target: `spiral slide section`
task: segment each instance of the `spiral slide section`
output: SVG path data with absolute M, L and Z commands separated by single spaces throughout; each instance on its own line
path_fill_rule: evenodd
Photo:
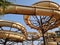
M 41 1 L 41 2 L 39 2 L 32 5 L 32 7 L 38 7 L 39 8 L 42 8 L 41 10 L 38 11 L 34 13 L 40 13 L 40 15 L 42 15 L 42 16 L 52 16 L 52 14 L 54 19 L 59 20 L 60 19 L 60 13 L 59 13 L 60 11 L 59 12 L 58 11 L 55 12 L 55 10 L 59 10 L 60 7 L 59 6 L 58 4 L 50 1 Z M 29 25 L 30 27 L 38 30 L 40 30 L 40 28 L 33 25 L 30 20 L 30 15 L 24 15 L 24 20 L 27 25 Z M 55 25 L 55 26 L 52 26 L 49 29 L 52 29 L 57 27 L 60 26 L 60 24 L 59 25 L 60 21 L 57 22 Z M 46 13 L 46 11 L 50 12 L 50 13 Z M 51 11 L 48 11 L 47 9 L 51 10 Z M 45 10 L 42 10 L 42 9 L 46 9 L 46 11 Z M 41 11 L 41 12 L 39 12 L 39 11 Z M 56 12 L 58 12 L 57 14 Z M 49 22 L 51 22 L 51 20 Z M 51 15 L 48 15 L 51 14 Z M 56 9 L 54 10 L 54 9 Z M 44 11 L 42 12 L 42 11 Z M 52 10 L 51 10 L 52 9 Z M 42 10 L 42 11 L 41 10 Z M 45 11 L 45 12 L 44 12 Z M 44 13 L 43 13 L 44 12 Z M 45 13 L 45 14 L 44 13 Z M 46 15 L 45 15 L 46 14 Z
M 10 27 L 18 29 L 19 31 L 23 31 L 22 32 L 26 37 L 27 32 L 24 26 L 19 23 L 15 22 L 8 21 L 4 20 L 0 20 L 0 25 L 1 27 L 5 26 L 6 27 Z
M 4 20 L 0 20 L 0 27 L 10 27 L 15 28 L 22 32 L 22 34 L 15 32 L 7 31 L 6 29 L 5 31 L 3 30 L 0 31 L 0 39 L 6 39 L 7 37 L 8 40 L 17 41 L 21 41 L 26 40 L 27 36 L 27 32 L 24 26 L 19 23 L 15 22 L 8 21 Z

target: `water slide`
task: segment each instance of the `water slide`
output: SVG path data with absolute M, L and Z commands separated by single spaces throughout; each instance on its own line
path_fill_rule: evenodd
M 57 20 L 60 19 L 60 8 L 59 5 L 56 3 L 55 2 L 51 2 L 51 1 L 42 1 L 43 2 L 35 3 L 35 4 L 33 4 L 32 6 L 22 6 L 22 5 L 11 4 L 11 5 L 7 6 L 7 8 L 6 7 L 4 11 L 2 7 L 0 7 L 0 13 L 4 13 L 4 14 L 23 14 L 23 15 L 26 15 L 24 16 L 24 20 L 26 22 L 26 24 L 28 24 L 30 27 L 37 29 L 36 27 L 31 24 L 31 22 L 29 21 L 29 18 L 31 15 L 38 15 L 38 16 L 48 16 L 51 17 L 52 15 L 52 13 L 54 18 Z M 18 23 L 15 23 L 15 22 L 4 21 L 2 20 L 0 21 L 0 26 L 10 26 L 11 27 L 12 24 L 12 27 L 17 28 L 22 31 L 23 34 L 26 36 L 25 38 L 27 37 L 26 35 L 27 35 L 27 33 L 25 29 L 24 26 L 22 26 L 21 24 Z M 56 26 L 51 27 L 52 30 L 54 27 L 57 27 L 60 26 L 59 22 L 60 23 L 60 21 L 56 24 Z M 19 39 L 20 40 L 21 38 L 20 36 L 18 36 L 19 34 L 15 35 L 18 36 L 18 37 L 16 37 L 16 38 L 13 36 L 11 38 Z M 2 34 L 4 35 L 7 36 L 9 39 L 10 37 L 8 37 L 8 36 L 10 32 L 8 32 L 7 30 L 5 34 Z M 38 36 L 37 35 L 35 39 L 37 39 L 40 38 L 40 34 L 38 34 Z M 12 34 L 12 32 L 11 32 L 11 35 L 14 35 L 14 33 Z M 41 32 L 38 30 L 38 32 Z M 8 35 L 6 35 L 8 33 Z M 20 39 L 18 37 L 20 37 Z M 23 40 L 25 40 L 24 38 Z M 49 5 L 46 5 L 49 4 Z M 1 31 L 4 32 L 4 31 Z M 10 39 L 13 40 L 13 39 Z M 16 25 L 18 25 L 16 26 Z M 8 22 L 9 22 L 9 23 Z M 22 27 L 22 28 L 21 28 Z M 6 37 L 5 37 L 6 38 Z M 4 39 L 4 38 L 3 38 Z
M 6 40 L 7 38 L 7 41 L 12 41 L 17 42 L 21 42 L 25 40 L 26 40 L 25 36 L 22 34 L 15 32 L 4 30 L 0 30 L 0 39 L 2 39 Z
M 60 15 L 60 10 L 59 10 L 60 8 L 59 8 L 59 5 L 54 2 L 48 1 L 47 2 L 45 1 L 40 2 L 38 6 L 35 6 L 36 4 L 34 6 L 23 6 L 23 5 L 16 5 L 16 4 L 12 4 L 7 6 L 7 8 L 5 8 L 5 12 L 2 7 L 0 7 L 0 13 L 3 13 L 4 12 L 5 14 L 23 14 L 24 15 L 26 14 L 26 15 L 52 16 L 52 13 L 53 13 L 55 18 L 57 18 L 58 17 L 59 18 L 60 16 L 59 15 Z M 49 5 L 47 5 L 48 3 Z M 41 5 L 39 6 L 39 5 Z M 49 6 L 50 5 L 50 6 Z
M 59 10 L 59 5 L 53 2 L 47 1 L 43 1 L 36 3 L 31 6 L 37 8 L 35 9 L 36 13 L 35 11 L 36 15 L 40 16 L 38 15 L 43 16 L 47 16 L 51 17 L 53 14 L 54 17 L 53 18 L 57 20 L 59 20 L 60 18 L 60 12 L 59 14 L 60 11 L 56 11 Z M 33 25 L 30 20 L 31 15 L 24 15 L 24 20 L 27 25 L 34 29 L 36 29 L 40 34 L 40 27 Z M 54 25 L 49 28 L 48 30 L 55 28 L 59 26 L 60 26 L 60 21 L 56 23 L 54 27 Z M 40 36 L 41 35 L 38 35 L 38 39 Z M 51 22 L 51 21 L 52 20 L 48 21 Z M 39 9 L 38 10 L 38 8 L 39 8 Z M 57 14 L 57 12 L 58 12 L 58 13 Z M 45 28 L 45 27 L 44 26 L 44 28 Z M 46 29 L 47 29 L 47 28 L 46 27 Z
M 10 21 L 2 20 L 0 20 L 0 27 L 8 27 L 15 28 L 22 32 L 22 34 L 16 32 L 5 30 L 1 29 L 3 30 L 0 30 L 0 39 L 6 39 L 7 38 L 9 40 L 15 41 L 19 42 L 20 40 L 20 42 L 26 40 L 27 36 L 27 32 L 24 26 L 19 23 Z
M 15 22 L 4 20 L 0 20 L 0 27 L 8 27 L 15 28 L 22 32 L 22 33 L 12 31 L 6 30 L 1 29 L 0 32 L 0 36 L 1 34 L 0 39 L 6 39 L 17 42 L 21 42 L 27 40 L 33 40 L 31 39 L 35 40 L 41 37 L 41 35 L 40 34 L 35 32 L 36 33 L 32 32 L 27 32 L 25 28 L 22 24 Z M 29 37 L 30 34 L 32 34 L 33 38 L 29 38 L 32 36 Z
M 55 19 L 55 21 L 60 19 L 60 8 L 58 4 L 54 2 L 48 1 L 42 1 L 37 3 L 36 3 L 31 6 L 36 8 L 35 11 L 36 11 L 35 14 L 39 16 L 39 15 L 42 16 L 49 16 L 49 17 L 53 16 L 53 17 L 49 22 L 49 23 L 52 22 L 53 19 L 53 23 Z M 24 20 L 26 24 L 30 26 L 30 27 L 35 29 L 40 30 L 40 27 L 35 26 L 31 23 L 30 18 L 32 16 L 28 15 L 24 15 Z M 60 23 L 59 25 L 60 21 L 58 21 L 55 25 L 54 27 L 54 25 L 49 28 L 48 30 L 55 28 L 59 26 L 60 26 Z M 39 9 L 38 10 L 38 8 L 39 8 Z M 46 29 L 47 29 L 47 28 L 46 27 Z
M 60 19 L 60 7 L 57 3 L 49 1 L 43 1 L 36 3 L 31 6 L 26 6 L 20 5 L 12 4 L 6 7 L 8 8 L 5 8 L 5 12 L 1 6 L 0 9 L 0 13 L 4 13 L 3 12 L 6 14 L 21 14 L 25 15 L 24 18 L 25 22 L 31 26 L 29 27 L 32 27 L 36 29 L 37 28 L 32 25 L 31 24 L 29 20 L 28 22 L 29 17 L 32 15 L 45 16 L 49 16 L 50 18 L 53 14 L 53 16 L 56 20 Z M 51 29 L 55 27 L 60 26 L 59 22 L 60 24 L 60 20 L 56 25 L 56 26 L 51 27 Z M 29 16 L 26 16 L 27 15 Z

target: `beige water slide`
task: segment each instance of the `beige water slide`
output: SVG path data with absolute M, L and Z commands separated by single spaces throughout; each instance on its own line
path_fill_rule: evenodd
M 6 14 L 21 14 L 26 15 L 28 16 L 24 16 L 24 19 L 26 23 L 30 25 L 30 26 L 34 28 L 34 26 L 30 23 L 32 22 L 28 21 L 30 16 L 33 15 L 43 16 L 47 16 L 51 17 L 53 14 L 53 16 L 56 20 L 60 19 L 60 7 L 57 3 L 49 1 L 43 1 L 36 3 L 31 6 L 26 6 L 20 5 L 12 4 L 6 7 L 8 8 L 5 8 L 5 12 L 1 6 L 0 9 L 0 13 L 4 13 L 3 12 Z M 55 27 L 60 26 L 59 22 L 60 24 L 60 20 L 56 25 L 57 26 Z M 53 28 L 52 26 L 51 30 Z
M 58 16 L 59 18 L 60 12 L 59 8 L 60 9 L 59 5 L 54 2 L 48 1 L 44 1 L 40 2 L 36 4 L 35 4 L 32 6 L 26 6 L 20 5 L 12 4 L 6 7 L 8 8 L 5 8 L 5 12 L 1 6 L 0 9 L 0 13 L 4 13 L 3 12 L 6 14 L 21 14 L 26 15 L 24 14 L 28 15 L 26 14 L 30 15 L 34 15 L 45 16 L 51 16 L 52 14 L 53 13 L 56 19 Z
M 0 27 L 8 27 L 15 28 L 22 32 L 22 34 L 18 33 L 20 32 L 16 32 L 5 30 L 0 30 L 0 39 L 7 39 L 13 41 L 20 42 L 26 40 L 27 36 L 27 32 L 24 26 L 19 23 L 15 22 L 8 21 L 4 20 L 0 20 Z
M 0 39 L 2 39 L 6 40 L 6 38 L 8 42 L 9 41 L 21 42 L 26 40 L 25 36 L 22 34 L 15 32 L 4 30 L 0 30 Z
M 22 14 L 25 15 L 24 18 L 25 21 L 29 26 L 34 28 L 34 26 L 31 24 L 31 22 L 27 20 L 28 20 L 31 15 L 38 15 L 38 16 L 50 16 L 51 17 L 52 16 L 52 13 L 55 19 L 57 20 L 60 19 L 60 8 L 59 5 L 56 3 L 55 2 L 51 2 L 51 1 L 43 1 L 35 4 L 33 4 L 33 6 L 22 6 L 22 5 L 11 4 L 11 5 L 7 6 L 7 8 L 6 7 L 4 11 L 2 7 L 0 7 L 0 13 L 5 13 L 5 14 Z M 25 27 L 18 23 L 15 23 L 15 22 L 9 22 L 9 21 L 0 20 L 0 26 L 9 26 L 9 27 L 13 27 L 18 29 L 21 30 L 23 34 L 22 36 L 20 34 L 17 34 L 15 35 L 15 32 L 9 32 L 9 31 L 6 31 L 5 34 L 3 34 L 4 36 L 1 37 L 0 38 L 3 38 L 4 39 L 4 36 L 7 36 L 5 38 L 7 38 L 8 37 L 8 39 L 10 39 L 10 40 L 14 40 L 14 41 L 17 40 L 18 41 L 19 38 L 19 42 L 20 40 L 25 40 L 27 36 L 27 32 L 26 32 L 26 29 L 24 28 Z M 56 28 L 57 26 L 60 26 L 59 22 L 60 23 L 60 21 L 57 23 Z M 40 34 L 38 34 L 38 36 L 35 36 L 37 37 L 40 38 Z M 4 32 L 4 31 L 0 31 L 0 33 Z M 38 30 L 38 32 L 41 32 Z M 34 38 L 34 39 L 37 39 L 37 38 Z M 21 39 L 21 37 L 23 38 Z M 54 27 L 51 27 L 54 28 Z M 23 36 L 23 35 L 25 35 Z M 9 34 L 10 34 L 10 35 Z M 9 36 L 8 36 L 9 35 Z M 15 35 L 15 36 L 14 35 Z M 25 38 L 24 38 L 25 37 Z M 14 38 L 14 39 L 13 39 Z

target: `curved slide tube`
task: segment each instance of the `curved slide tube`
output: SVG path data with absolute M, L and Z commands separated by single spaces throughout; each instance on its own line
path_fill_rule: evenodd
M 42 2 L 39 2 L 32 5 L 32 7 L 37 7 L 40 8 L 40 7 L 43 8 L 43 9 L 46 8 L 46 9 L 56 9 L 56 10 L 59 10 L 59 5 L 53 2 L 50 2 L 50 1 L 42 1 Z M 26 24 L 29 25 L 31 28 L 37 29 L 37 30 L 40 30 L 40 28 L 33 25 L 33 24 L 31 24 L 31 21 L 29 20 L 30 19 L 30 15 L 24 15 L 24 20 Z M 59 20 L 60 19 L 60 13 L 59 13 L 60 11 L 58 12 L 58 14 L 56 14 L 56 12 L 55 13 L 53 13 L 54 11 L 52 11 L 51 16 L 53 15 L 53 18 L 57 20 Z M 55 24 L 55 26 L 54 25 L 50 27 L 49 29 L 52 29 L 56 27 L 60 26 L 60 24 L 59 25 L 60 21 Z M 37 12 L 41 14 L 42 13 L 42 14 L 45 14 L 42 12 L 41 13 L 39 12 Z M 48 13 L 47 13 L 45 11 L 46 15 L 48 15 Z M 51 22 L 51 20 L 49 22 Z M 44 11 L 44 10 L 41 10 Z M 46 10 L 47 11 L 47 10 Z M 48 11 L 49 12 L 49 11 Z M 51 12 L 51 11 L 50 11 Z M 42 15 L 43 16 L 43 15 Z M 45 15 L 44 15 L 45 16 Z
M 34 3 L 33 6 L 36 7 L 40 7 L 38 8 L 42 7 L 40 8 L 52 9 L 58 9 L 59 11 L 59 4 L 56 3 L 51 1 L 39 1 L 41 2 Z
M 35 29 L 40 30 L 40 28 L 36 26 L 33 25 L 29 19 L 30 19 L 30 16 L 29 15 L 25 15 L 24 18 L 25 23 L 30 26 L 30 27 Z
M 41 34 L 38 34 L 38 33 L 31 33 L 31 32 L 27 32 L 24 26 L 19 23 L 16 22 L 12 22 L 12 21 L 0 20 L 0 27 L 12 27 L 12 28 L 15 28 L 18 29 L 20 31 L 20 29 L 23 34 L 20 34 L 16 32 L 13 32 L 11 31 L 10 32 L 6 30 L 0 30 L 1 35 L 3 35 L 3 36 L 0 36 L 0 39 L 6 39 L 6 38 L 12 41 L 17 41 L 20 42 L 20 39 L 21 41 L 24 41 L 24 40 L 32 40 L 32 39 L 35 40 L 41 37 Z M 31 38 L 27 35 L 32 34 L 33 38 Z M 34 36 L 33 34 L 35 34 Z M 4 37 L 4 36 L 6 36 Z M 22 36 L 21 36 L 22 35 Z M 9 37 L 8 36 L 9 36 Z M 21 39 L 22 38 L 22 39 Z
M 4 30 L 0 30 L 0 39 L 5 39 L 3 40 L 7 39 L 9 41 L 21 42 L 25 40 L 26 40 L 24 35 L 21 34 L 16 32 L 8 31 Z
M 8 21 L 4 20 L 0 20 L 0 27 L 4 27 L 2 26 L 6 27 L 10 27 L 18 29 L 20 31 L 27 37 L 27 32 L 24 26 L 19 23 L 15 22 Z
M 24 18 L 25 23 L 31 27 L 31 28 L 35 29 L 40 30 L 40 27 L 33 25 L 30 20 L 30 16 L 29 15 L 25 15 Z M 47 29 L 48 28 L 42 27 L 45 28 L 47 30 L 49 30 L 57 27 L 60 26 L 60 21 L 58 21 L 54 24 L 56 25 L 49 26 L 51 27 L 47 26 L 49 28 Z M 60 19 L 60 18 L 57 18 L 59 19 L 55 19 L 58 20 Z M 49 21 L 49 22 L 50 23 L 52 20 Z M 45 25 L 44 23 L 43 26 Z
M 35 26 L 32 24 L 31 23 L 29 20 L 29 17 L 31 16 L 25 15 L 24 18 L 25 23 L 32 28 L 37 29 L 38 32 L 34 39 L 39 39 L 41 36 L 42 35 L 41 32 L 40 28 Z
M 24 15 L 26 14 L 27 15 L 51 16 L 53 12 L 54 15 L 56 19 L 58 17 L 60 18 L 60 10 L 59 9 L 60 8 L 59 5 L 53 2 L 48 1 L 46 4 L 48 3 L 51 4 L 52 7 L 51 8 L 46 8 L 46 6 L 44 4 L 46 3 L 41 4 L 44 5 L 44 6 L 41 7 L 35 7 L 35 6 L 22 6 L 22 5 L 11 4 L 11 5 L 7 6 L 7 8 L 5 8 L 5 12 L 2 7 L 0 7 L 0 13 L 3 13 L 4 12 L 5 14 L 23 14 Z M 45 7 L 44 6 L 45 6 Z M 52 9 L 51 9 L 52 8 Z

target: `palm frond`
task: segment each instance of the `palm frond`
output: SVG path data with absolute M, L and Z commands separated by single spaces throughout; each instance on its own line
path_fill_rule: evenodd
M 5 10 L 5 9 L 8 5 L 12 4 L 12 3 L 6 0 L 0 0 L 0 7 L 4 8 L 2 9 Z M 5 14 L 4 13 L 4 10 L 3 12 L 3 13 L 0 13 L 0 16 Z

